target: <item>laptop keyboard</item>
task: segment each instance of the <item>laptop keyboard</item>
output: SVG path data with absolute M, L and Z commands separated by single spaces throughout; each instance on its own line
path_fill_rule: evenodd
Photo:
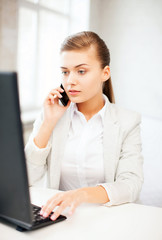
M 41 208 L 37 206 L 32 204 L 33 210 L 33 217 L 34 217 L 33 221 L 33 225 L 36 225 L 47 222 L 51 222 L 52 220 L 51 221 L 50 217 L 53 213 L 53 212 L 46 218 L 45 218 L 41 215 L 40 214 Z
M 26 228 L 19 226 L 17 226 L 16 230 L 23 232 L 23 231 L 35 229 L 39 228 L 55 223 L 62 221 L 66 219 L 66 216 L 61 215 L 54 221 L 53 222 L 50 218 L 53 213 L 52 211 L 51 214 L 46 218 L 45 218 L 41 215 L 40 214 L 41 208 L 38 206 L 31 204 L 33 213 L 33 217 L 32 226 L 31 228 Z

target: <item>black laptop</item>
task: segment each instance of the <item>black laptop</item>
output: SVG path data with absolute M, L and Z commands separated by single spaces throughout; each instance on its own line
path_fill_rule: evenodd
M 20 116 L 20 110 L 17 79 L 17 74 L 14 72 L 0 72 L 0 218 L 4 219 L 15 224 L 20 231 L 37 229 L 38 228 L 61 221 L 67 218 L 61 214 L 55 221 L 51 221 L 50 217 L 46 218 L 42 217 L 39 213 L 40 211 L 40 207 L 31 204 L 29 191 L 28 184 L 28 179 L 26 165 L 26 161 L 24 151 L 24 147 L 22 131 L 22 126 Z

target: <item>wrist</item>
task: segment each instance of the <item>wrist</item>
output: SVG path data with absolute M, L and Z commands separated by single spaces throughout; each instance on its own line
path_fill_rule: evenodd
M 56 122 L 45 120 L 42 122 L 42 127 L 45 131 L 52 132 L 56 124 Z
M 35 145 L 39 148 L 45 148 L 47 146 L 48 142 L 53 130 L 53 126 L 50 124 L 47 123 L 49 122 L 44 121 L 41 126 L 38 133 L 37 134 L 34 139 L 34 141 Z
M 78 190 L 81 194 L 83 201 L 83 202 L 92 203 L 98 203 L 103 204 L 110 201 L 107 194 L 106 189 L 105 191 L 104 187 L 100 186 L 97 186 L 93 187 L 89 187 L 78 189 Z

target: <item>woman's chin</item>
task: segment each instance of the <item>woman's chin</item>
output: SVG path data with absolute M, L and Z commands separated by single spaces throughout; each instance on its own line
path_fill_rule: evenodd
M 78 98 L 71 97 L 69 98 L 71 102 L 76 103 L 81 103 L 85 101 Z

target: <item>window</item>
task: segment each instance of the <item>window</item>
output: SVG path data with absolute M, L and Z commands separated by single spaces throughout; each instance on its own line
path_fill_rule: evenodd
M 61 76 L 59 66 L 59 54 L 60 44 L 67 35 L 84 30 L 88 30 L 89 0 L 19 0 L 19 16 L 18 39 L 18 49 L 17 66 L 19 77 L 19 87 L 21 108 L 23 112 L 39 109 L 42 105 L 43 101 L 45 97 L 51 89 L 59 85 Z

